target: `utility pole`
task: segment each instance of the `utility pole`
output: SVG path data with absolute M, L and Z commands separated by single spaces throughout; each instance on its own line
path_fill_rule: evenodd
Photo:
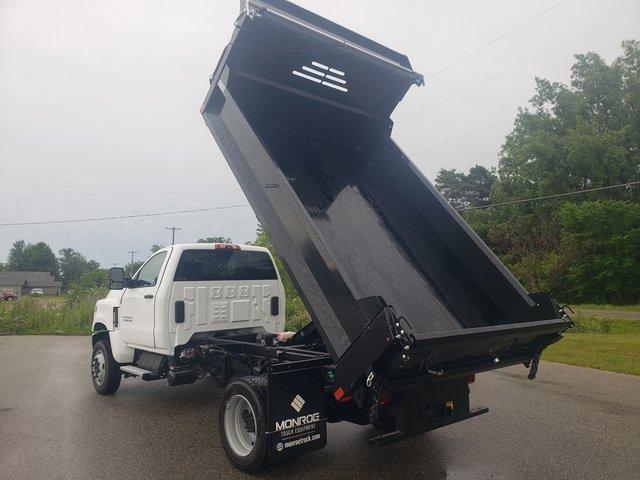
M 171 230 L 172 232 L 172 245 L 176 244 L 175 243 L 175 233 L 177 229 L 179 231 L 183 229 L 181 227 L 177 227 L 173 226 L 172 227 L 168 227 L 164 228 L 167 230 Z
M 129 251 L 127 252 L 131 254 L 130 271 L 130 276 L 133 274 L 132 269 L 133 269 L 134 255 L 138 252 L 136 251 Z

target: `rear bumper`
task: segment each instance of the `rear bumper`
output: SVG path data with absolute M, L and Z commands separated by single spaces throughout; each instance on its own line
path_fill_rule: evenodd
M 527 362 L 540 353 L 543 349 L 562 338 L 562 333 L 572 326 L 573 322 L 567 318 L 477 328 L 453 332 L 439 332 L 425 336 L 417 335 L 411 349 L 411 359 L 390 381 L 399 380 L 411 375 L 414 381 L 436 381 L 440 379 L 449 379 Z
M 385 308 L 367 327 L 337 364 L 335 385 L 347 391 L 353 386 L 359 377 L 371 371 L 384 379 L 383 388 L 389 390 L 416 385 L 426 382 L 437 382 L 527 362 L 538 357 L 544 348 L 562 338 L 562 333 L 574 324 L 569 317 L 545 320 L 498 325 L 460 330 L 436 332 L 428 334 L 415 333 L 407 334 L 403 329 L 404 321 L 395 317 L 391 309 Z

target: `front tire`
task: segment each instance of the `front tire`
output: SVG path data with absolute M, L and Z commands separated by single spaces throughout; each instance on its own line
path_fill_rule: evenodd
M 109 342 L 105 340 L 101 340 L 96 343 L 93 350 L 91 361 L 91 370 L 93 386 L 97 393 L 104 395 L 109 395 L 114 393 L 118 390 L 121 380 L 121 373 L 119 364 L 113 358 Z
M 224 450 L 230 462 L 239 470 L 249 473 L 257 471 L 264 465 L 267 455 L 266 422 L 266 404 L 267 380 L 263 377 L 252 376 L 244 377 L 229 384 L 224 391 L 219 408 L 219 432 Z

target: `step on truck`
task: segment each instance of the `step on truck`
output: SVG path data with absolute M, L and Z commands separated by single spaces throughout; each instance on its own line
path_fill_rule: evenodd
M 542 351 L 572 325 L 570 317 L 547 293 L 528 293 L 392 140 L 391 114 L 411 86 L 424 84 L 423 76 L 413 71 L 407 57 L 284 0 L 243 1 L 233 34 L 216 67 L 200 112 L 312 316 L 310 324 L 294 334 L 284 331 L 284 291 L 269 252 L 256 247 L 220 244 L 170 246 L 153 255 L 130 280 L 118 268 L 110 271 L 111 294 L 96 306 L 91 373 L 98 393 L 114 393 L 124 375 L 150 380 L 165 379 L 172 386 L 187 384 L 210 374 L 223 388 L 218 417 L 220 441 L 231 464 L 244 471 L 255 471 L 268 462 L 280 462 L 323 447 L 327 440 L 327 423 L 344 421 L 373 426 L 371 443 L 384 444 L 459 422 L 488 411 L 470 403 L 470 386 L 477 373 L 523 363 L 534 379 Z

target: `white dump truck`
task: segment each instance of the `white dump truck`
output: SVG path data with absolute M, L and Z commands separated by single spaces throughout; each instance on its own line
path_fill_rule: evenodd
M 256 426 L 262 415 L 256 402 L 256 390 L 261 388 L 262 379 L 253 375 L 252 357 L 246 364 L 241 356 L 246 341 L 258 347 L 276 342 L 284 327 L 284 287 L 271 255 L 266 248 L 249 245 L 196 243 L 175 245 L 161 249 L 150 256 L 131 278 L 125 278 L 123 268 L 112 268 L 109 273 L 110 294 L 96 304 L 93 322 L 93 348 L 91 367 L 93 386 L 98 393 L 107 395 L 117 392 L 123 377 L 138 377 L 144 380 L 166 379 L 171 386 L 191 383 L 208 374 L 218 378 L 221 384 L 227 385 L 232 378 L 245 374 L 248 378 L 231 383 L 227 394 L 229 406 L 221 412 L 221 425 L 228 454 L 239 458 L 240 463 L 256 442 Z M 232 365 L 235 359 L 239 360 L 239 366 Z
M 424 85 L 423 77 L 414 71 L 407 57 L 285 0 L 245 0 L 231 37 L 214 72 L 200 112 L 311 314 L 311 323 L 294 335 L 284 332 L 284 291 L 272 258 L 266 250 L 245 245 L 177 245 L 159 251 L 128 281 L 120 268 L 110 270 L 111 294 L 96 305 L 91 372 L 98 393 L 114 393 L 123 375 L 150 380 L 167 378 L 169 385 L 185 385 L 209 373 L 225 388 L 220 402 L 219 431 L 229 461 L 243 471 L 256 471 L 267 461 L 284 461 L 326 445 L 326 423 L 344 421 L 381 428 L 369 441 L 383 444 L 455 423 L 488 412 L 470 401 L 470 386 L 476 373 L 517 364 L 529 366 L 529 378 L 534 379 L 542 351 L 572 325 L 572 321 L 548 293 L 529 293 L 420 172 L 392 138 L 392 113 L 411 85 Z
M 200 243 L 175 245 L 161 249 L 146 260 L 132 278 L 125 278 L 123 269 L 115 268 L 110 270 L 110 294 L 96 303 L 93 323 L 94 339 L 94 353 L 92 362 L 93 382 L 98 393 L 113 393 L 118 389 L 122 373 L 147 379 L 168 375 L 170 383 L 189 383 L 207 371 L 171 368 L 168 362 L 176 347 L 183 346 L 193 339 L 204 339 L 231 332 L 249 334 L 281 332 L 284 326 L 284 289 L 271 255 L 266 248 L 253 246 L 222 243 L 213 244 Z

